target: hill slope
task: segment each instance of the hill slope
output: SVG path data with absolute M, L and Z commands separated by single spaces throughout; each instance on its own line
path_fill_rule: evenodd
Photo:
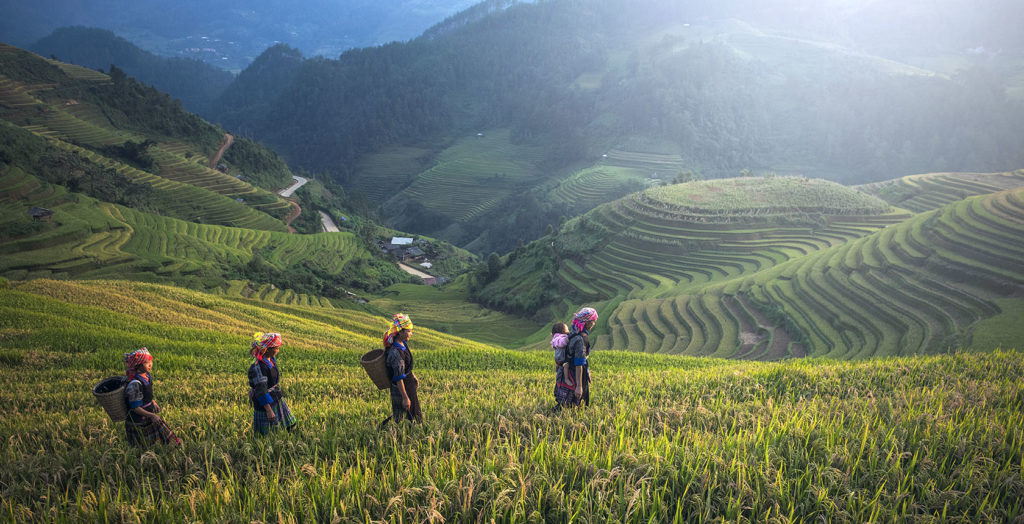
M 766 364 L 595 351 L 595 405 L 575 413 L 551 414 L 549 353 L 499 350 L 418 328 L 413 341 L 425 419 L 418 427 L 379 432 L 375 427 L 388 411 L 386 394 L 376 391 L 357 363 L 360 353 L 376 345 L 387 318 L 316 308 L 280 308 L 161 286 L 116 282 L 58 282 L 39 280 L 0 291 L 0 379 L 11 385 L 0 393 L 8 414 L 0 419 L 2 512 L 18 522 L 50 521 L 55 513 L 73 520 L 232 520 L 361 521 L 371 516 L 388 520 L 579 519 L 631 522 L 785 519 L 868 520 L 948 519 L 1013 521 L 1022 515 L 1020 463 L 1024 444 L 1021 391 L 1024 361 L 1019 353 L 964 354 L 848 363 L 821 360 Z M 142 453 L 124 444 L 120 425 L 111 424 L 90 397 L 89 388 L 104 377 L 122 373 L 121 353 L 146 344 L 155 355 L 155 393 L 165 418 L 185 441 L 181 450 L 155 449 Z M 280 357 L 283 389 L 300 422 L 295 432 L 253 441 L 250 435 L 251 408 L 245 403 L 247 348 L 252 331 L 281 331 L 286 342 Z
M 980 319 L 1001 318 L 1001 332 L 982 335 L 991 344 L 1012 344 L 1018 334 L 1011 319 L 1018 314 L 1024 294 L 1024 253 L 1021 242 L 1024 237 L 1024 187 L 961 200 L 845 244 L 811 254 L 731 282 L 718 284 L 678 298 L 623 302 L 608 321 L 609 335 L 603 343 L 611 347 L 747 358 L 774 359 L 808 354 L 841 358 L 934 353 L 970 345 Z
M 302 235 L 192 223 L 100 201 L 53 186 L 17 170 L 10 170 L 0 177 L 0 220 L 7 232 L 0 242 L 6 252 L 0 259 L 0 275 L 19 279 L 52 276 L 63 278 L 124 278 L 170 282 L 207 289 L 227 288 L 231 279 L 251 280 L 310 294 L 344 298 L 346 288 L 373 289 L 408 278 L 391 264 L 382 260 L 351 232 Z M 40 222 L 28 218 L 27 213 L 32 206 L 46 206 L 55 213 L 48 221 Z
M 284 231 L 282 220 L 289 209 L 289 203 L 267 190 L 287 185 L 292 175 L 279 157 L 243 138 L 223 159 L 225 173 L 208 166 L 225 137 L 223 131 L 182 110 L 180 104 L 151 88 L 143 87 L 117 70 L 110 76 L 83 68 L 49 60 L 9 46 L 0 46 L 0 118 L 21 130 L 4 125 L 3 162 L 78 191 L 90 191 L 84 179 L 120 179 L 119 185 L 137 185 L 140 192 L 149 193 L 147 204 L 153 210 L 188 220 L 203 219 L 215 223 Z M 100 198 L 110 196 L 96 188 L 91 194 Z
M 579 170 L 604 165 L 604 161 L 656 154 L 671 178 L 684 169 L 709 177 L 734 176 L 744 170 L 796 174 L 857 183 L 934 170 L 996 170 L 1024 164 L 1014 137 L 1021 136 L 1024 106 L 1006 96 L 1008 77 L 991 72 L 982 58 L 955 77 L 880 56 L 867 55 L 847 41 L 827 41 L 823 35 L 782 34 L 759 25 L 772 16 L 744 2 L 710 3 L 612 0 L 521 3 L 495 0 L 437 27 L 412 42 L 348 51 L 336 60 L 281 61 L 279 75 L 270 69 L 238 81 L 237 93 L 258 93 L 249 101 L 235 97 L 226 106 L 224 125 L 258 137 L 279 150 L 295 165 L 330 173 L 343 183 L 423 202 L 391 210 L 393 223 L 421 225 L 414 232 L 435 235 L 482 252 L 510 252 L 523 228 L 497 228 L 523 214 L 536 217 L 538 208 L 525 199 L 505 199 L 486 215 L 451 211 L 467 203 L 435 199 L 425 185 L 447 190 L 430 176 L 456 164 L 461 178 L 486 179 L 494 174 L 493 165 L 473 166 L 477 149 L 466 159 L 448 158 L 443 164 L 430 161 L 460 148 L 479 133 L 511 132 L 504 150 L 527 149 L 515 159 L 527 165 L 494 184 L 498 196 L 533 188 L 544 205 L 557 206 L 563 198 L 545 199 L 550 188 Z M 489 235 L 464 233 L 465 223 L 486 223 L 499 230 Z M 280 79 L 286 86 L 254 86 L 256 78 Z M 661 170 L 639 161 L 644 178 Z M 401 167 L 380 169 L 384 159 L 398 159 Z M 804 10 L 784 1 L 787 16 Z M 543 226 L 522 237 L 525 242 L 543 233 Z M 752 17 L 737 21 L 730 9 Z M 485 206 L 493 199 L 472 195 Z

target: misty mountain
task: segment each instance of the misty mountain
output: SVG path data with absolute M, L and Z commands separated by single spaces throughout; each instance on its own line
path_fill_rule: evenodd
M 29 49 L 43 56 L 54 56 L 63 60 L 94 69 L 109 71 L 112 64 L 132 76 L 180 99 L 187 110 L 204 115 L 209 114 L 212 102 L 221 95 L 235 77 L 230 73 L 195 59 L 162 57 L 140 49 L 130 42 L 106 30 L 82 27 L 59 28 L 50 35 L 37 42 Z
M 300 49 L 309 56 L 336 56 L 346 49 L 414 38 L 430 26 L 472 4 L 473 0 L 312 0 L 275 2 L 238 0 L 222 0 L 215 2 L 188 0 L 165 2 L 154 0 L 42 0 L 30 2 L 6 0 L 0 2 L 0 40 L 24 47 L 62 26 L 86 26 L 108 29 L 148 51 L 167 56 L 198 59 L 228 70 L 240 70 L 266 49 L 278 43 L 286 43 Z
M 261 71 L 260 76 L 286 79 L 287 88 L 259 88 L 280 93 L 273 101 L 232 99 L 233 109 L 220 123 L 276 147 L 293 165 L 328 173 L 344 183 L 366 186 L 395 183 L 394 179 L 367 182 L 359 163 L 388 147 L 413 146 L 440 153 L 456 138 L 488 129 L 508 128 L 515 144 L 533 144 L 542 150 L 532 167 L 552 177 L 573 166 L 587 166 L 611 148 L 679 155 L 681 165 L 705 177 L 733 176 L 744 170 L 801 174 L 856 184 L 918 172 L 950 170 L 1004 170 L 1024 165 L 1018 138 L 1024 130 L 1024 114 L 1019 99 L 1007 94 L 1019 47 L 996 54 L 956 53 L 957 68 L 931 69 L 867 51 L 868 42 L 879 48 L 900 46 L 858 35 L 881 5 L 869 2 L 828 2 L 846 8 L 820 27 L 801 2 L 774 2 L 777 12 L 750 1 L 680 3 L 654 0 L 556 0 L 530 4 L 491 0 L 451 18 L 411 42 L 348 51 L 336 60 L 308 59 L 298 69 L 292 61 L 282 62 L 282 72 Z M 466 245 L 516 212 L 522 198 L 498 205 L 498 216 L 477 219 L 448 236 L 454 222 L 435 215 L 446 211 L 427 204 L 393 208 L 392 221 Z M 1013 38 L 975 31 L 967 36 L 900 48 L 941 62 L 946 50 L 968 42 L 982 46 L 1014 43 Z M 512 247 L 514 235 L 494 243 L 489 246 Z M 995 0 L 985 3 L 994 8 L 1010 4 Z

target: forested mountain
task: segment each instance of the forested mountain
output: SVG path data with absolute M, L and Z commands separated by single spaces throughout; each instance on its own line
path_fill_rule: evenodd
M 86 26 L 111 30 L 146 50 L 164 56 L 198 59 L 227 70 L 237 71 L 242 69 L 265 49 L 279 42 L 290 44 L 309 55 L 335 57 L 345 49 L 413 39 L 433 24 L 474 3 L 470 0 L 311 0 L 276 2 L 254 2 L 246 0 L 221 0 L 214 2 L 191 0 L 164 2 L 157 0 L 40 0 L 31 2 L 15 1 L 0 2 L 0 41 L 26 47 L 59 27 Z
M 195 59 L 159 56 L 139 48 L 132 43 L 106 30 L 81 27 L 59 28 L 31 46 L 31 50 L 43 56 L 50 56 L 85 67 L 107 71 L 114 65 L 129 75 L 181 100 L 185 108 L 192 112 L 204 115 L 210 114 L 212 102 L 221 95 L 234 78 L 230 73 Z
M 460 137 L 509 128 L 511 146 L 537 146 L 524 172 L 534 173 L 507 189 L 518 195 L 600 160 L 610 149 L 675 155 L 677 167 L 707 177 L 735 175 L 744 169 L 819 176 L 845 182 L 862 182 L 933 170 L 1004 170 L 1024 164 L 1024 152 L 1016 144 L 1024 129 L 1024 112 L 1019 101 L 1007 95 L 1008 76 L 990 60 L 979 58 L 952 75 L 865 53 L 863 25 L 871 18 L 870 7 L 844 10 L 815 31 L 818 12 L 805 13 L 795 2 L 779 2 L 775 12 L 751 2 L 667 2 L 660 0 L 555 0 L 531 4 L 491 0 L 450 19 L 411 42 L 349 51 L 336 60 L 281 61 L 275 74 L 271 61 L 261 64 L 260 79 L 286 79 L 287 88 L 262 86 L 250 104 L 244 97 L 258 82 L 240 77 L 222 124 L 270 143 L 298 166 L 330 173 L 345 184 L 371 188 L 386 185 L 390 196 L 424 181 L 419 174 L 437 166 L 430 160 Z M 509 250 L 517 237 L 511 227 L 495 236 L 477 224 L 495 225 L 516 212 L 516 202 L 483 205 L 501 208 L 500 216 L 460 218 L 441 203 L 419 202 L 422 190 L 394 197 L 392 220 L 482 250 Z M 365 170 L 368 160 L 397 146 L 421 148 L 402 177 Z M 942 48 L 900 47 L 903 52 L 939 56 L 949 47 L 964 42 L 1017 44 L 1012 34 L 981 35 L 976 18 L 965 19 L 973 33 L 946 41 Z M 503 171 L 477 172 L 477 182 L 501 175 Z M 928 12 L 915 4 L 901 20 Z M 544 218 L 557 220 L 559 209 L 548 209 Z M 1007 3 L 992 1 L 990 8 L 1008 10 Z M 281 93 L 269 103 L 265 93 Z M 788 26 L 788 33 L 768 28 Z

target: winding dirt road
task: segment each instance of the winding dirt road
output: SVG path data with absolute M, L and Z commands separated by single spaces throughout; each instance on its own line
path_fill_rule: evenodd
M 224 140 L 221 145 L 217 153 L 210 159 L 209 166 L 212 169 L 216 169 L 217 166 L 226 150 L 233 144 L 234 138 L 231 134 L 225 133 Z

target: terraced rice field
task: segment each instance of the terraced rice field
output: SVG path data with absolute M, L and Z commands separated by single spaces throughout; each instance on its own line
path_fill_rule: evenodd
M 860 190 L 877 196 L 896 206 L 918 213 L 929 211 L 968 197 L 1010 189 L 1024 185 L 1024 169 L 1012 172 L 998 173 L 938 173 L 913 175 L 893 180 L 858 186 Z
M 55 146 L 73 152 L 95 164 L 113 169 L 133 181 L 149 185 L 157 191 L 161 200 L 161 212 L 172 217 L 211 224 L 283 232 L 288 230 L 283 222 L 229 197 L 194 185 L 181 182 L 149 173 L 110 159 L 93 151 L 51 138 L 50 143 Z
M 768 359 L 807 354 L 842 359 L 945 352 L 958 347 L 970 347 L 977 322 L 1003 314 L 997 301 L 1024 295 L 1024 188 L 963 199 L 858 239 L 854 239 L 737 280 L 712 285 L 693 294 L 673 298 L 625 301 L 611 316 L 600 343 L 642 351 Z M 774 339 L 781 337 L 800 341 L 785 348 Z M 779 312 L 791 321 L 787 326 L 777 321 Z
M 75 100 L 68 100 L 59 106 L 42 102 L 31 94 L 36 90 L 49 89 L 54 86 L 29 86 L 0 75 L 0 117 L 48 139 L 84 147 L 94 148 L 122 144 L 126 141 L 142 142 L 147 137 L 113 128 L 98 108 Z M 253 186 L 234 177 L 207 167 L 205 163 L 186 158 L 190 151 L 179 143 L 162 143 L 151 147 L 149 152 L 156 162 L 160 177 L 206 190 L 243 203 L 251 208 L 276 216 L 284 216 L 290 209 L 290 203 L 273 193 Z M 237 225 L 249 227 L 267 227 L 281 229 L 272 216 L 257 219 L 250 213 L 240 213 Z M 69 66 L 61 69 L 75 74 L 74 78 L 101 83 L 109 82 L 109 78 L 100 73 L 90 74 L 87 69 Z M 214 223 L 222 223 L 232 212 L 229 207 L 209 213 Z M 210 201 L 210 196 L 203 196 L 203 200 Z M 203 159 L 205 155 L 199 154 L 196 158 Z
M 394 197 L 393 202 L 418 202 L 457 221 L 468 221 L 497 205 L 502 199 L 531 187 L 538 182 L 541 175 L 536 166 L 540 158 L 541 149 L 537 147 L 518 146 L 511 143 L 508 130 L 489 131 L 484 137 L 470 137 L 463 139 L 439 155 L 433 167 L 419 174 L 411 184 Z
M 856 205 L 857 200 L 847 202 L 847 207 L 815 207 L 809 204 L 799 209 L 785 209 L 751 201 L 722 189 L 735 182 L 717 181 L 713 183 L 692 183 L 648 190 L 599 207 L 586 216 L 609 232 L 601 248 L 581 261 L 578 268 L 570 264 L 560 265 L 559 275 L 589 300 L 603 300 L 619 295 L 636 298 L 692 293 L 711 283 L 729 280 L 765 269 L 785 261 L 858 238 L 910 217 L 905 213 L 883 213 L 886 204 L 876 199 Z M 713 194 L 717 187 L 722 198 L 741 204 L 730 208 L 723 203 L 687 201 L 686 196 L 669 193 L 682 191 L 696 195 Z M 815 194 L 838 190 L 841 186 L 829 183 L 810 190 Z M 779 180 L 774 185 L 793 196 L 789 181 Z
M 603 165 L 588 168 L 577 172 L 562 182 L 551 192 L 554 200 L 570 209 L 588 210 L 619 197 L 624 194 L 624 188 L 650 183 L 649 172 L 643 169 L 635 168 Z
M 409 185 L 422 170 L 431 155 L 431 151 L 427 149 L 408 147 L 391 147 L 380 152 L 369 155 L 357 166 L 357 174 L 346 188 L 361 193 L 372 203 L 379 203 L 385 201 L 396 192 Z
M 686 164 L 678 154 L 672 154 L 649 152 L 640 152 L 616 149 L 612 149 L 605 154 L 602 159 L 602 164 L 619 167 L 634 169 L 645 172 L 647 177 L 657 173 L 659 177 L 670 179 L 679 172 L 687 168 Z
M 68 197 L 62 188 L 41 183 L 33 177 L 17 172 L 0 177 L 0 223 L 15 219 L 28 209 L 28 204 L 53 206 L 52 227 L 41 234 L 4 243 L 5 255 L 0 261 L 0 273 L 13 278 L 30 278 L 61 275 L 65 277 L 94 278 L 104 276 L 123 278 L 132 275 L 172 276 L 212 269 L 221 273 L 223 267 L 245 264 L 259 251 L 272 266 L 285 268 L 301 263 L 311 263 L 331 274 L 339 274 L 349 262 L 370 256 L 351 233 L 302 235 L 202 224 L 146 213 L 98 201 L 79 195 Z M 271 301 L 294 302 L 286 297 L 275 297 Z

